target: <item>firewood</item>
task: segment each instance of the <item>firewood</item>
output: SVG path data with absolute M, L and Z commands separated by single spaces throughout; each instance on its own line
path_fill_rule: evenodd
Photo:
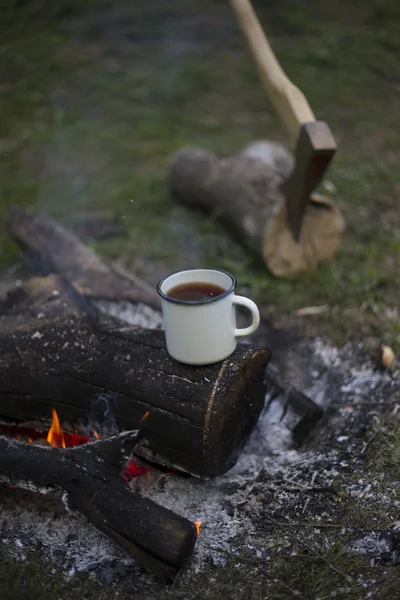
M 32 214 L 22 208 L 12 207 L 7 211 L 6 220 L 6 228 L 13 238 L 26 250 L 32 255 L 45 271 L 60 274 L 72 282 L 82 294 L 94 298 L 99 298 L 111 300 L 128 300 L 134 303 L 141 302 L 159 310 L 160 304 L 157 293 L 149 284 L 117 265 L 108 265 L 93 251 L 79 240 L 75 235 L 47 216 L 39 214 Z
M 63 276 L 56 274 L 41 277 L 36 276 L 26 280 L 17 286 L 10 289 L 6 297 L 0 303 L 0 316 L 19 316 L 23 319 L 28 320 L 32 318 L 37 318 L 38 312 L 44 319 L 47 315 L 56 316 L 54 315 L 64 316 L 71 311 L 84 317 L 95 327 L 99 319 L 99 312 L 90 297 L 82 294 L 73 283 Z
M 147 459 L 204 477 L 214 477 L 223 473 L 234 465 L 263 408 L 266 389 L 263 376 L 270 357 L 268 350 L 242 344 L 226 361 L 203 367 L 192 367 L 178 363 L 167 354 L 163 331 L 122 326 L 113 320 L 101 319 L 95 327 L 92 321 L 63 306 L 62 311 L 57 302 L 50 302 L 29 314 L 0 317 L 0 421 L 48 426 L 52 407 L 56 408 L 61 422 L 67 430 L 74 431 L 77 425 L 88 423 L 89 417 L 101 425 L 104 420 L 105 404 L 95 404 L 99 397 L 112 400 L 116 425 L 120 428 L 135 429 L 145 413 L 150 412 L 144 425 L 145 437 L 137 446 L 136 452 Z
M 99 530 L 118 543 L 144 567 L 153 573 L 163 582 L 174 576 L 192 554 L 197 537 L 195 524 L 156 503 L 133 492 L 124 483 L 121 476 L 122 465 L 138 441 L 138 431 L 130 431 L 108 439 L 72 448 L 64 449 L 36 445 L 0 436 L 0 482 L 14 485 L 45 493 L 54 488 L 65 492 L 63 499 L 68 508 L 85 516 Z
M 312 194 L 305 213 L 299 242 L 295 241 L 287 225 L 285 198 L 282 189 L 293 168 L 293 159 L 282 145 L 259 141 L 237 155 L 220 157 L 199 148 L 185 148 L 177 152 L 171 159 L 169 177 L 172 194 L 181 202 L 204 210 L 219 217 L 224 223 L 232 227 L 242 243 L 261 259 L 275 276 L 286 276 L 313 269 L 320 263 L 330 259 L 339 247 L 344 228 L 344 220 L 338 208 L 330 198 L 317 194 Z

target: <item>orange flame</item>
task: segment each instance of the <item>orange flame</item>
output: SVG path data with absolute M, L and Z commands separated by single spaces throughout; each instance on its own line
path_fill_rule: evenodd
M 95 430 L 93 433 L 93 437 L 97 440 L 99 440 L 99 436 L 97 432 Z
M 146 421 L 150 414 L 150 411 L 147 411 L 141 418 L 139 422 L 139 425 L 141 425 Z
M 59 447 L 66 448 L 66 445 L 63 432 L 61 428 L 56 410 L 53 407 L 52 412 L 52 424 L 49 430 L 47 437 L 47 441 L 51 446 L 55 447 Z
M 199 535 L 200 533 L 200 528 L 203 522 L 201 521 L 196 521 L 198 522 L 194 522 L 195 527 L 196 531 L 196 534 Z

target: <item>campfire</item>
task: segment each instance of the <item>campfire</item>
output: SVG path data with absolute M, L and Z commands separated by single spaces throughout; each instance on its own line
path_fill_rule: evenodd
M 267 349 L 241 344 L 232 356 L 218 364 L 194 368 L 176 363 L 166 352 L 163 331 L 143 327 L 143 320 L 130 326 L 113 317 L 111 309 L 104 312 L 104 303 L 127 300 L 145 305 L 144 315 L 157 315 L 158 300 L 152 289 L 129 273 L 109 267 L 72 235 L 50 219 L 15 210 L 9 214 L 8 228 L 18 240 L 46 262 L 51 261 L 55 274 L 29 280 L 9 295 L 0 310 L 0 331 L 2 378 L 0 382 L 0 422 L 5 423 L 0 429 L 0 482 L 40 491 L 62 490 L 66 507 L 87 517 L 91 524 L 122 547 L 143 566 L 164 581 L 170 580 L 192 555 L 202 522 L 176 514 L 174 506 L 164 507 L 146 495 L 145 486 L 134 486 L 133 482 L 149 480 L 152 471 L 168 470 L 208 480 L 222 476 L 235 465 L 263 409 L 267 390 L 266 369 L 271 355 Z M 299 414 L 307 417 L 307 432 L 323 411 L 306 397 L 291 390 L 287 397 Z M 268 386 L 281 393 L 283 388 L 278 376 L 269 374 Z M 99 400 L 109 398 L 106 411 Z M 104 426 L 111 413 L 112 428 Z
M 93 438 L 75 433 L 71 434 L 62 430 L 58 417 L 57 412 L 53 407 L 52 412 L 52 422 L 47 434 L 32 427 L 27 427 L 15 425 L 13 426 L 0 424 L 0 434 L 9 437 L 13 437 L 18 440 L 41 445 L 49 445 L 55 448 L 64 448 L 78 446 L 98 438 L 98 434 L 94 431 Z
M 84 515 L 101 531 L 117 541 L 134 557 L 157 575 L 160 579 L 167 580 L 184 562 L 192 552 L 199 530 L 199 523 L 192 523 L 131 491 L 129 485 L 133 479 L 149 473 L 150 469 L 135 462 L 130 455 L 140 434 L 139 430 L 124 433 L 102 440 L 65 432 L 61 428 L 57 412 L 52 409 L 52 423 L 46 437 L 30 427 L 3 427 L 0 439 L 1 482 L 43 492 L 53 489 L 60 489 L 65 492 L 63 499 L 67 507 Z M 151 523 L 145 523 L 144 515 L 151 516 Z M 15 438 L 5 437 L 13 433 Z

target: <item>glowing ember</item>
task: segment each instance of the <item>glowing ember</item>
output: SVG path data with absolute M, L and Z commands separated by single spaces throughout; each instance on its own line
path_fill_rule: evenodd
M 63 432 L 60 426 L 58 416 L 56 411 L 53 407 L 52 412 L 52 424 L 49 430 L 47 437 L 47 441 L 51 446 L 61 448 L 59 447 L 66 448 L 66 445 Z
M 142 465 L 138 465 L 131 460 L 122 468 L 122 477 L 125 483 L 128 484 L 135 478 L 146 474 L 150 472 L 150 469 Z
M 200 528 L 203 522 L 201 521 L 196 521 L 198 522 L 194 522 L 194 523 L 196 530 L 197 535 L 201 534 L 200 533 Z
M 81 445 L 91 441 L 87 436 L 83 436 L 79 434 L 70 434 L 66 432 L 63 433 L 64 437 L 64 439 L 66 446 L 64 447 L 72 447 Z
M 150 415 L 150 411 L 147 411 L 141 418 L 139 422 L 139 425 L 143 424 L 143 422 L 145 422 L 149 416 Z

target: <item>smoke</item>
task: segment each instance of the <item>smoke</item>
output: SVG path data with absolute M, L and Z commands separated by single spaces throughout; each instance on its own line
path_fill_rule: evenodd
M 101 438 L 109 437 L 120 432 L 114 414 L 117 404 L 117 394 L 113 393 L 105 393 L 103 394 L 99 394 L 97 398 L 92 401 L 92 407 L 87 426 L 88 434 L 96 437 L 95 432 Z

